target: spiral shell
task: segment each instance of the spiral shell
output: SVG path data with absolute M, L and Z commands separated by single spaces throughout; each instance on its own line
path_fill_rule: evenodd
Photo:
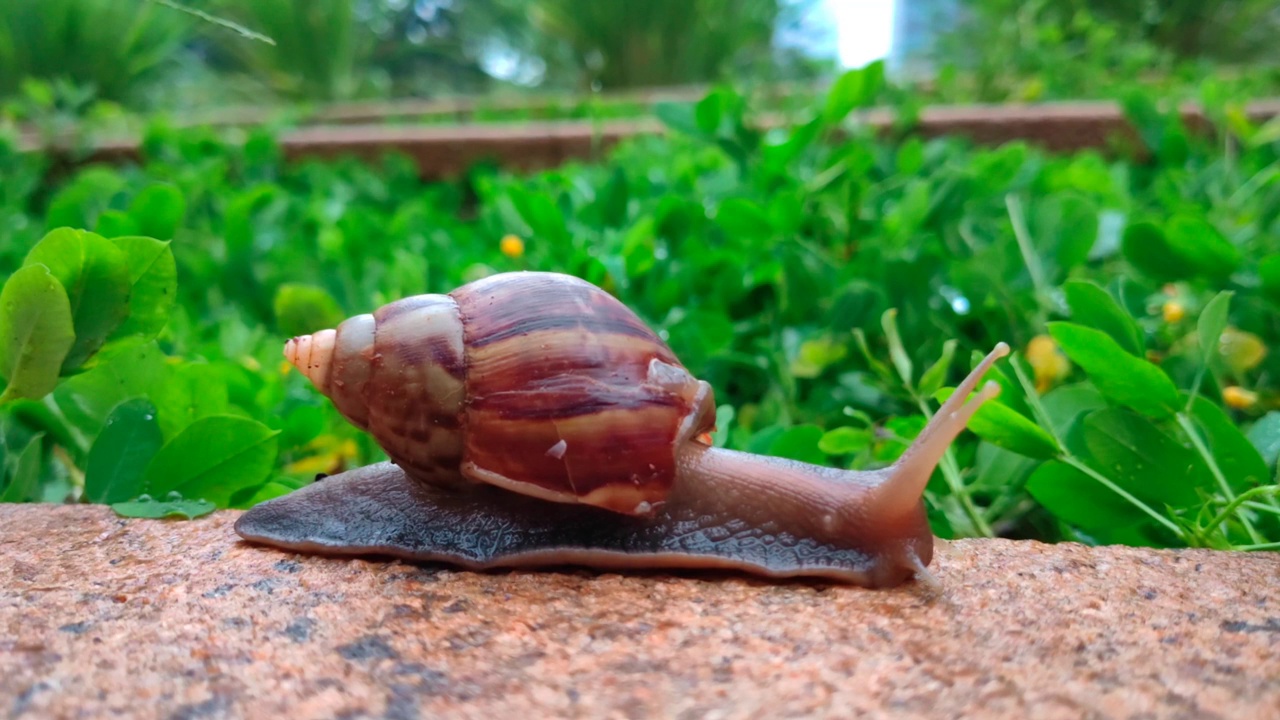
M 690 376 L 669 348 L 627 307 L 594 285 L 569 276 L 547 273 L 508 273 L 471 283 L 446 295 L 421 295 L 393 302 L 370 314 L 347 319 L 336 328 L 289 340 L 284 353 L 350 421 L 371 433 L 393 461 L 416 479 L 438 485 L 479 481 L 551 501 L 585 503 L 628 514 L 646 514 L 665 500 L 675 478 L 675 447 L 714 426 L 714 395 L 709 385 Z

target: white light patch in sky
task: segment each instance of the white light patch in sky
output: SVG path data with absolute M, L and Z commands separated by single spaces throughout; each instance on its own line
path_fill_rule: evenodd
M 836 25 L 838 36 L 838 49 L 840 62 L 845 68 L 859 67 L 888 56 L 892 45 L 895 0 L 827 0 L 828 8 Z

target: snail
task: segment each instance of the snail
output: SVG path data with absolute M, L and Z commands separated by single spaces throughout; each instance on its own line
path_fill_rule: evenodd
M 689 374 L 666 344 L 618 299 L 586 281 L 555 273 L 520 272 L 494 275 L 450 292 L 405 298 L 317 333 L 288 340 L 284 354 L 349 421 L 372 434 L 391 460 L 332 476 L 249 509 L 234 526 L 245 540 L 296 551 L 343 555 L 387 555 L 414 561 L 439 561 L 470 569 L 573 565 L 604 569 L 723 569 L 776 578 L 813 577 L 871 587 L 895 586 L 915 576 L 928 580 L 934 542 L 922 499 L 925 485 L 944 452 L 980 405 L 1000 390 L 993 381 L 970 397 L 983 375 L 1009 348 L 1001 342 L 958 387 L 899 460 L 883 470 L 847 471 L 712 446 L 715 406 L 712 387 Z

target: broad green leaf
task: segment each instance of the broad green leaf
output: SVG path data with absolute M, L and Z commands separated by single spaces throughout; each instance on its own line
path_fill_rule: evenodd
M 992 400 L 984 403 L 967 424 L 968 429 L 991 444 L 1025 456 L 1040 459 L 1048 459 L 1060 455 L 1061 451 L 1053 437 L 1034 422 L 997 400 Z M 945 388 L 936 393 L 938 400 L 945 402 L 954 393 L 954 388 Z
M 137 235 L 139 231 L 132 217 L 122 211 L 114 210 L 106 210 L 99 215 L 95 228 L 96 233 L 106 238 L 112 239 L 123 236 Z
M 192 519 L 212 513 L 218 507 L 213 503 L 203 499 L 195 500 L 180 499 L 159 501 L 148 498 L 114 503 L 110 506 L 119 516 L 131 518 L 158 519 L 177 517 Z
M 130 275 L 125 253 L 110 241 L 96 234 L 62 227 L 49 233 L 27 255 L 24 266 L 44 265 L 61 283 L 69 300 L 75 329 L 75 341 L 62 363 L 62 371 L 73 370 L 81 365 L 99 349 L 113 330 L 123 322 L 129 311 Z
M 862 68 L 851 69 L 842 74 L 833 84 L 828 92 L 824 112 L 824 118 L 827 123 L 834 124 L 841 122 L 851 111 L 857 108 L 870 106 L 878 97 L 884 85 L 884 65 L 882 61 L 876 61 Z
M 294 488 L 279 482 L 272 481 L 268 481 L 258 488 L 250 495 L 244 499 L 238 499 L 234 506 L 247 509 L 269 500 L 286 495 L 294 491 Z
M 1088 531 L 1110 531 L 1142 522 L 1147 516 L 1134 505 L 1083 472 L 1060 461 L 1054 460 L 1042 464 L 1027 480 L 1026 489 L 1037 502 L 1062 521 Z
M 1268 468 L 1274 468 L 1280 455 L 1280 411 L 1272 411 L 1257 420 L 1250 429 L 1247 436 L 1249 441 L 1259 452 Z
M 165 184 L 153 184 L 141 191 L 134 199 L 129 208 L 129 213 L 138 228 L 135 233 L 167 241 L 173 238 L 186 213 L 185 199 L 181 191 L 173 185 Z
M 922 396 L 932 396 L 943 386 L 952 361 L 957 343 L 956 339 L 949 339 L 944 342 L 940 358 L 923 373 L 921 377 L 918 390 Z
M 730 198 L 721 203 L 715 218 L 716 223 L 735 241 L 754 240 L 769 237 L 772 233 L 771 221 L 763 208 L 756 202 L 740 198 Z
M 822 429 L 816 425 L 807 424 L 794 426 L 786 430 L 772 442 L 768 454 L 773 456 L 792 459 L 815 464 L 822 464 L 826 462 L 826 455 L 817 447 L 823 435 Z
M 278 329 L 284 336 L 295 336 L 313 333 L 326 328 L 334 328 L 345 319 L 345 315 L 335 299 L 325 290 L 318 286 L 293 283 L 284 283 L 277 289 L 273 304 Z
M 136 398 L 120 404 L 110 413 L 102 430 L 91 446 L 86 465 L 84 495 L 91 502 L 106 504 L 127 501 L 142 493 L 144 472 L 152 458 L 163 444 L 155 407 L 145 398 Z
M 1224 282 L 1241 263 L 1243 258 L 1240 250 L 1233 245 L 1211 224 L 1202 218 L 1190 216 L 1177 216 L 1166 224 L 1165 232 L 1169 248 L 1195 270 L 1193 277 L 1205 277 Z
M 60 368 L 75 339 L 71 308 L 66 293 L 57 278 L 44 265 L 30 265 L 15 272 L 0 290 L 0 373 L 8 382 L 0 399 L 0 404 L 19 398 L 40 399 L 53 390 L 57 383 Z
M 159 398 L 168 391 L 172 369 L 154 341 L 124 344 L 89 370 L 64 380 L 54 392 L 53 399 L 68 421 L 90 437 L 96 434 L 114 408 L 129 398 L 146 396 L 159 406 Z
M 23 449 L 17 453 L 17 460 L 11 464 L 12 472 L 0 496 L 0 503 L 15 503 L 36 500 L 39 492 L 44 434 L 36 434 L 31 438 Z
M 1007 406 L 996 401 L 989 401 L 983 405 L 967 424 L 967 428 L 983 439 L 992 444 L 1028 457 L 1046 459 L 1058 456 L 1062 452 L 1052 437 L 1035 423 Z
M 1217 294 L 1203 309 L 1197 323 L 1197 331 L 1203 363 L 1208 364 L 1213 358 L 1217 356 L 1223 333 L 1227 326 L 1230 300 L 1233 294 L 1229 291 L 1224 291 Z
M 131 288 L 128 304 L 128 318 L 113 332 L 113 337 L 123 337 L 137 335 L 148 339 L 156 336 L 168 321 L 176 300 L 177 288 L 177 273 L 175 261 L 169 242 L 141 236 L 126 236 L 113 239 L 114 243 L 124 251 L 128 265 Z
M 720 126 L 723 113 L 723 95 L 719 92 L 713 91 L 708 94 L 694 106 L 694 114 L 696 125 L 701 132 L 708 135 L 714 135 Z
M 626 222 L 629 199 L 629 185 L 627 175 L 623 168 L 617 166 L 612 173 L 597 197 L 596 202 L 600 210 L 601 222 L 607 227 L 620 227 Z M 645 218 L 648 222 L 652 223 L 652 218 Z
M 1142 417 L 1123 409 L 1109 408 L 1091 414 L 1084 420 L 1084 439 L 1089 452 L 1096 463 L 1094 467 L 1138 498 L 1158 509 L 1163 504 L 1181 508 L 1189 507 L 1200 499 L 1196 489 L 1211 486 L 1212 478 L 1202 460 L 1195 452 Z
M 666 126 L 678 132 L 690 135 L 699 135 L 700 129 L 695 114 L 694 106 L 688 103 L 662 102 L 654 105 L 654 115 Z
M 1122 239 L 1122 251 L 1128 262 L 1145 274 L 1160 282 L 1171 282 L 1194 276 L 1196 270 L 1192 263 L 1172 250 L 1163 229 L 1153 223 L 1144 221 L 1130 224 L 1125 230 Z
M 1092 200 L 1078 194 L 1061 194 L 1052 196 L 1032 206 L 1030 220 L 1031 232 L 1041 256 L 1046 259 L 1054 272 L 1054 281 L 1085 261 L 1097 242 L 1100 224 L 1098 208 Z
M 1216 463 L 1231 486 L 1239 492 L 1270 481 L 1268 466 L 1259 451 L 1241 431 L 1223 409 L 1203 396 L 1198 396 L 1192 408 L 1190 414 L 1204 434 L 1208 446 Z M 1189 394 L 1183 393 L 1184 402 L 1189 399 Z
M 1055 388 L 1041 398 L 1041 405 L 1058 437 L 1067 438 L 1081 422 L 1083 418 L 1094 411 L 1107 407 L 1106 401 L 1096 387 L 1089 383 L 1085 382 Z
M 158 409 L 162 431 L 166 439 L 172 439 L 195 421 L 205 417 L 227 414 L 230 410 L 229 391 L 225 377 L 210 363 L 185 363 L 168 368 L 167 381 L 150 394 Z
M 559 247 L 559 244 L 568 242 L 569 237 L 566 229 L 564 216 L 549 197 L 542 193 L 513 187 L 509 195 L 511 200 L 520 216 L 529 226 L 537 240 L 553 243 L 552 247 Z
M 793 376 L 800 378 L 812 379 L 818 377 L 828 367 L 844 359 L 847 354 L 847 347 L 841 343 L 828 336 L 824 336 L 807 340 L 801 344 L 790 369 Z
M 276 457 L 277 432 L 254 420 L 227 415 L 206 417 L 194 422 L 163 446 L 153 458 L 145 473 L 144 488 L 151 496 L 162 496 L 175 491 L 187 498 L 207 500 L 224 507 L 238 490 L 262 483 L 272 468 Z
M 1048 324 L 1050 334 L 1071 360 L 1085 371 L 1104 396 L 1117 403 L 1131 408 L 1151 417 L 1165 417 L 1175 412 L 1178 406 L 1178 392 L 1170 379 L 1161 369 L 1147 361 L 1130 355 L 1117 342 L 1104 332 L 1071 323 L 1057 322 Z
M 861 453 L 871 446 L 872 438 L 872 431 L 864 428 L 840 427 L 829 431 L 822 435 L 818 443 L 819 450 L 829 455 L 843 455 Z
M 1068 281 L 1063 287 L 1071 313 L 1072 320 L 1076 323 L 1106 332 L 1124 349 L 1131 354 L 1140 357 L 1144 354 L 1144 345 L 1142 333 L 1135 320 L 1102 288 L 1090 282 L 1084 281 Z
M 1259 263 L 1259 273 L 1262 292 L 1273 303 L 1280 305 L 1280 253 L 1263 258 Z

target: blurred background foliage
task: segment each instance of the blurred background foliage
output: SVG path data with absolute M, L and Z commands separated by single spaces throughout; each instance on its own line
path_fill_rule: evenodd
M 30 95 L 54 96 L 59 107 L 86 108 L 96 100 L 139 111 L 184 111 L 229 103 L 258 104 L 562 91 L 587 92 L 719 82 L 828 81 L 838 70 L 831 43 L 818 36 L 832 32 L 828 8 L 836 4 L 819 0 L 652 0 L 642 3 L 559 0 L 190 0 L 9 0 L 0 22 L 0 98 L 8 98 L 10 116 L 30 107 Z M 1187 96 L 1207 76 L 1232 76 L 1255 95 L 1271 92 L 1280 82 L 1276 67 L 1280 13 L 1270 0 L 1150 1 L 1117 3 L 1104 0 L 884 0 L 898 15 L 891 68 L 897 80 L 930 101 L 996 101 L 1118 96 L 1138 82 L 1155 83 Z M 211 13 L 271 38 L 275 44 L 252 41 L 222 25 L 200 22 L 179 8 Z
M 959 442 L 929 487 L 930 513 L 937 533 L 1259 549 L 1280 548 L 1280 207 L 1280 121 L 1256 122 L 1242 111 L 1247 100 L 1277 95 L 1277 9 L 1257 0 L 1109 4 L 1103 0 L 900 0 L 890 61 L 842 71 L 825 20 L 834 0 L 185 0 L 9 0 L 0 19 L 0 122 L 46 133 L 129 120 L 141 139 L 140 162 L 77 166 L 70 155 L 0 138 L 0 275 L 8 275 L 0 321 L 32 320 L 7 310 L 66 296 L 67 310 L 38 337 L 49 363 L 0 332 L 0 363 L 9 397 L 0 399 L 0 501 L 131 501 L 153 491 L 220 506 L 246 506 L 378 456 L 377 449 L 280 361 L 280 340 L 412 293 L 444 291 L 494 272 L 523 269 L 568 271 L 614 292 L 664 335 L 691 370 L 717 387 L 722 445 L 816 462 L 874 468 L 897 456 L 973 353 L 1007 340 L 1018 353 L 996 371 L 1005 393 Z M 391 154 L 380 163 L 291 161 L 279 140 L 289 110 L 339 102 L 412 98 L 541 98 L 571 98 L 538 111 L 497 104 L 468 118 L 514 120 L 656 114 L 670 132 L 633 138 L 595 161 L 525 175 L 483 164 L 445 182 L 424 182 L 411 159 Z M 1028 102 L 1085 98 L 1117 98 L 1137 133 L 1126 143 L 1060 156 L 1019 141 L 988 149 L 951 137 L 925 140 L 910 133 L 915 109 L 934 102 Z M 282 111 L 282 120 L 225 132 L 175 117 L 233 106 Z M 153 483 L 200 447 L 226 471 L 220 482 Z M 895 131 L 878 136 L 849 115 L 877 105 L 896 110 Z M 1192 98 L 1204 103 L 1208 128 L 1190 129 L 1168 103 Z M 686 103 L 644 102 L 654 88 L 703 85 Z M 124 457 L 121 427 L 148 439 L 150 452 Z M 112 303 L 79 301 L 94 282 Z M 213 426 L 242 444 L 203 442 Z M 46 271 L 61 256 L 83 261 Z

